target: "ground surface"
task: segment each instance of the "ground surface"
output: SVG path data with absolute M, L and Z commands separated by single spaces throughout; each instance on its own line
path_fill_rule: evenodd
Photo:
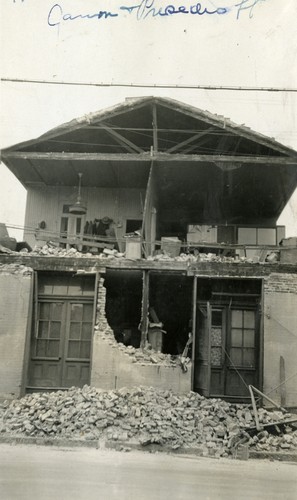
M 226 459 L 219 460 L 178 455 L 153 454 L 132 451 L 128 453 L 112 451 L 81 448 L 73 449 L 65 449 L 20 445 L 2 445 L 0 447 L 0 498 L 4 500 L 50 500 L 54 499 L 89 500 L 200 500 L 250 499 L 269 500 L 279 499 L 286 500 L 295 500 L 297 496 L 297 464 L 262 461 L 237 461 Z

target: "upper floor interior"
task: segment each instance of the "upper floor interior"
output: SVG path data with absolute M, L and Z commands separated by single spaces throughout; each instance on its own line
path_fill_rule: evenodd
M 173 100 L 157 97 L 128 99 L 121 104 L 67 123 L 52 130 L 37 139 L 7 148 L 2 153 L 2 160 L 28 190 L 25 226 L 25 238 L 32 246 L 36 237 L 41 241 L 54 238 L 68 245 L 68 238 L 87 239 L 87 249 L 91 247 L 91 240 L 100 246 L 102 239 L 123 251 L 125 244 L 125 235 L 137 231 L 145 244 L 145 256 L 151 255 L 160 248 L 162 238 L 178 238 L 182 247 L 200 244 L 204 246 L 223 243 L 231 245 L 278 245 L 285 235 L 284 228 L 276 228 L 276 222 L 297 185 L 297 152 L 243 126 L 234 124 L 230 120 Z M 72 207 L 77 201 L 78 195 L 85 210 L 80 214 L 73 213 Z M 78 194 L 79 174 L 81 174 L 81 189 Z

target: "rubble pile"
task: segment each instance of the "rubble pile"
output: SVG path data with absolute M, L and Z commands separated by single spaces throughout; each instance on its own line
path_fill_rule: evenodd
M 198 253 L 197 255 L 189 253 L 181 253 L 180 255 L 173 257 L 169 254 L 167 252 L 163 252 L 163 253 L 148 257 L 147 260 L 156 261 L 168 261 L 187 262 L 191 263 L 204 262 L 253 262 L 253 259 L 248 259 L 244 257 L 238 258 L 228 256 L 218 255 L 214 253 Z
M 180 364 L 180 356 L 175 356 L 168 354 L 166 354 L 152 350 L 149 345 L 143 349 L 139 349 L 132 346 L 126 346 L 121 343 L 116 343 L 117 347 L 123 352 L 131 357 L 132 362 L 137 362 L 145 364 L 152 363 L 157 364 L 161 364 L 164 366 L 176 366 Z
M 89 252 L 84 252 L 77 250 L 74 246 L 68 249 L 59 247 L 49 242 L 41 247 L 36 245 L 30 253 L 30 255 L 39 256 L 62 257 L 90 258 L 94 258 L 94 257 L 102 259 L 119 258 L 123 258 L 124 254 L 119 252 L 116 250 L 104 249 L 102 253 L 96 254 Z
M 74 246 L 68 249 L 60 247 L 50 241 L 42 246 L 36 246 L 29 253 L 32 256 L 68 257 L 107 259 L 121 259 L 126 258 L 125 252 L 119 252 L 118 250 L 105 248 L 103 251 L 98 253 L 98 249 L 94 249 L 95 251 L 84 252 L 79 250 Z M 205 253 L 201 252 L 195 253 L 182 253 L 177 256 L 173 256 L 169 253 L 165 251 L 162 251 L 153 256 L 149 256 L 144 259 L 149 261 L 174 262 L 186 262 L 190 264 L 200 262 L 238 263 L 259 263 L 259 258 L 255 256 L 254 258 L 249 258 L 242 256 L 232 256 L 218 255 L 215 253 Z M 28 253 L 27 247 L 18 252 L 7 249 L 0 244 L 0 253 L 14 254 L 18 255 L 20 253 Z M 275 262 L 279 261 L 279 252 L 273 252 L 265 258 L 267 262 Z
M 105 339 L 112 347 L 118 349 L 130 358 L 133 363 L 148 364 L 152 364 L 152 363 L 164 366 L 177 366 L 181 364 L 181 357 L 178 355 L 165 354 L 152 349 L 149 343 L 142 349 L 134 347 L 130 345 L 126 345 L 120 342 L 117 342 L 114 337 L 113 332 L 107 331 L 101 331 L 101 338 Z M 186 358 L 186 362 L 190 362 L 190 358 Z M 95 332 L 100 327 L 95 326 Z
M 232 256 L 218 255 L 215 253 L 206 253 L 200 252 L 196 254 L 186 253 L 182 253 L 174 258 L 169 254 L 163 251 L 164 252 L 153 256 L 147 257 L 147 260 L 156 261 L 168 261 L 187 262 L 191 263 L 204 262 L 234 263 L 242 263 L 242 262 L 254 264 L 259 263 L 259 257 L 250 258 L 243 256 Z M 265 260 L 271 263 L 272 262 L 277 262 L 279 259 L 278 253 L 274 252 L 272 253 Z
M 290 418 L 292 415 L 278 411 L 272 411 L 268 412 L 261 407 L 258 411 L 258 416 L 260 425 L 265 425 L 277 422 L 278 425 L 268 428 L 269 432 L 265 428 L 253 436 L 249 440 L 249 446 L 257 451 L 280 451 L 278 450 L 286 451 L 293 450 L 297 451 L 297 422 L 290 425 L 284 425 L 280 429 L 280 424 Z
M 204 456 L 224 457 L 232 453 L 233 442 L 246 429 L 254 427 L 253 415 L 247 405 L 230 403 L 217 399 L 207 399 L 193 392 L 183 395 L 179 395 L 167 390 L 158 390 L 146 387 L 126 388 L 104 392 L 85 385 L 82 389 L 74 388 L 64 391 L 30 394 L 21 399 L 3 403 L 0 413 L 0 429 L 2 434 L 17 436 L 27 436 L 106 441 L 120 442 L 125 444 L 134 443 L 144 445 L 157 444 L 173 450 L 181 447 L 198 449 Z M 297 431 L 287 425 L 285 432 L 278 436 L 271 435 L 266 431 L 262 431 L 253 437 L 249 437 L 249 444 L 258 449 L 290 449 L 297 446 Z M 262 421 L 275 421 L 276 414 L 270 415 L 268 411 L 262 410 Z M 280 421 L 284 418 L 280 413 Z

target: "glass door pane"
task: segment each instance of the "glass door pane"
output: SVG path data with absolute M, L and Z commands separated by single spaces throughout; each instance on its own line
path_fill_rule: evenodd
M 91 346 L 92 331 L 93 304 L 71 303 L 69 305 L 70 310 L 69 315 L 70 316 L 67 355 L 67 359 L 89 359 Z
M 60 356 L 60 348 L 61 330 L 63 310 L 63 302 L 40 302 L 38 306 L 37 335 L 35 341 L 33 357 L 56 358 Z

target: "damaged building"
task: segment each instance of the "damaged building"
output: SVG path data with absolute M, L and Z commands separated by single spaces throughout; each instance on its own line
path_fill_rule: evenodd
M 0 397 L 18 397 L 27 392 L 62 389 L 87 384 L 104 389 L 147 385 L 182 392 L 192 390 L 209 397 L 220 397 L 232 401 L 248 401 L 248 386 L 253 385 L 284 405 L 297 406 L 296 364 L 297 350 L 297 238 L 286 238 L 285 227 L 277 225 L 277 220 L 297 185 L 297 152 L 243 126 L 239 126 L 224 118 L 170 99 L 145 97 L 130 99 L 110 109 L 91 114 L 53 129 L 39 138 L 4 149 L 2 160 L 28 191 L 24 237 L 27 247 L 18 252 L 3 248 L 0 255 L 1 302 L 0 307 Z

